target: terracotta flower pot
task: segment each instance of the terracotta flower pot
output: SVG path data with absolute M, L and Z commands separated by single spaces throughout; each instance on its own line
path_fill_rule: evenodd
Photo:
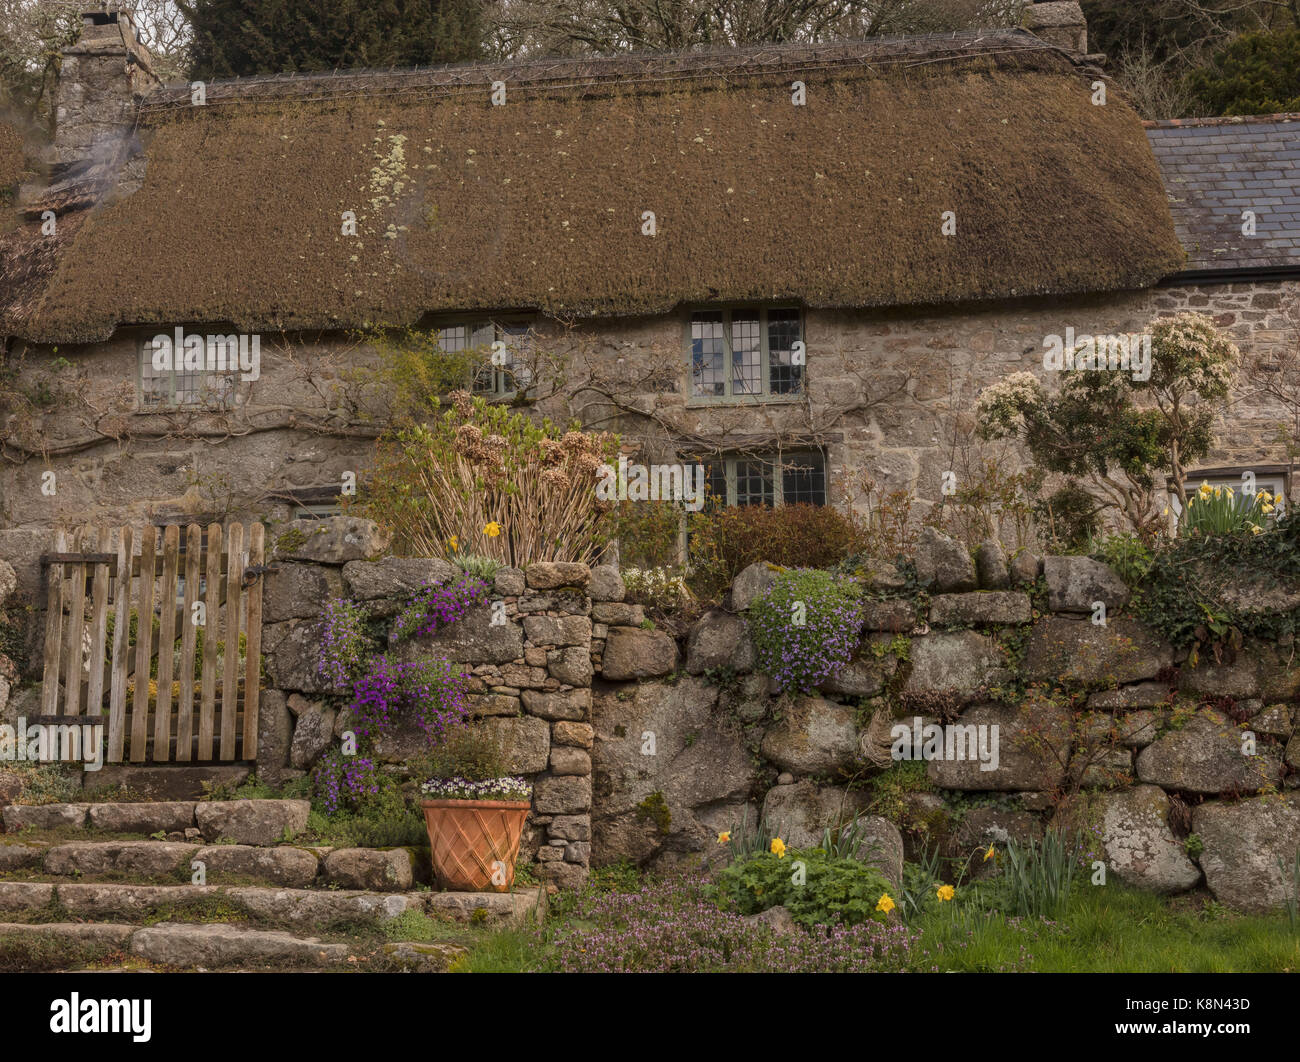
M 522 831 L 531 805 L 529 801 L 459 800 L 426 800 L 421 802 L 431 846 L 433 868 L 439 885 L 450 891 L 485 891 L 508 892 L 512 886 Z

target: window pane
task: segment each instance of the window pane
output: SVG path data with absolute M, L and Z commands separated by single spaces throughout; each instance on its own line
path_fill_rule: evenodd
M 762 505 L 771 506 L 773 502 L 773 463 L 764 460 L 736 459 L 735 464 L 736 504 L 740 506 L 753 505 Z
M 470 333 L 468 325 L 453 325 L 440 330 L 438 338 L 439 348 L 446 353 L 459 353 L 468 349 L 470 342 Z
M 533 332 L 529 323 L 512 323 L 498 327 L 498 338 L 506 344 L 505 361 L 497 367 L 498 393 L 511 394 L 527 388 L 531 380 L 531 355 L 533 347 Z
M 691 327 L 692 394 L 696 396 L 721 396 L 725 394 L 723 316 L 721 312 L 709 311 L 692 314 Z
M 785 504 L 803 504 L 826 505 L 825 465 L 823 454 L 784 455 L 782 461 L 782 499 Z
M 704 460 L 706 497 L 709 508 L 720 508 L 727 506 L 726 470 L 724 460 Z
M 732 394 L 737 395 L 757 395 L 761 393 L 762 382 L 761 371 L 761 329 L 757 313 L 737 313 L 733 316 L 731 329 L 732 351 Z
M 793 345 L 801 339 L 800 317 L 798 309 L 775 309 L 768 312 L 769 370 L 770 390 L 771 394 L 799 394 L 802 389 L 803 367 L 793 363 Z

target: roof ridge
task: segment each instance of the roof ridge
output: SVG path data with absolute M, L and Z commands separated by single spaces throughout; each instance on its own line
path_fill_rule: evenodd
M 801 42 L 667 52 L 643 51 L 614 55 L 514 60 L 490 60 L 404 69 L 356 69 L 319 73 L 291 73 L 206 81 L 204 85 L 207 100 L 304 95 L 315 90 L 326 96 L 344 95 L 388 82 L 394 89 L 428 87 L 479 87 L 492 80 L 541 85 L 619 81 L 694 79 L 715 76 L 752 76 L 780 72 L 793 62 L 803 66 L 836 67 L 875 62 L 936 61 L 1014 52 L 1053 52 L 1070 59 L 1065 52 L 1023 29 L 996 28 L 935 34 L 887 36 L 813 43 Z M 157 87 L 140 104 L 146 111 L 190 102 L 191 83 L 178 83 Z
M 1243 124 L 1281 123 L 1300 121 L 1300 112 L 1284 112 L 1275 114 L 1255 115 L 1234 115 L 1214 117 L 1184 118 L 1149 120 L 1143 120 L 1143 126 L 1149 129 L 1238 125 Z

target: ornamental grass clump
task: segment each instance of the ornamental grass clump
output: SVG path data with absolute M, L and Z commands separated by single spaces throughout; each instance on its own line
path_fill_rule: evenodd
M 774 679 L 780 692 L 808 692 L 850 662 L 859 644 L 862 620 L 858 585 L 841 576 L 815 569 L 795 569 L 779 573 L 773 585 L 758 595 L 749 608 L 749 626 L 756 653 L 757 669 Z
M 453 558 L 463 552 L 517 568 L 539 561 L 593 562 L 611 535 L 613 503 L 599 501 L 596 491 L 603 466 L 617 458 L 617 437 L 558 427 L 547 419 L 535 424 L 527 415 L 462 391 L 453 393 L 450 406 L 429 422 L 392 430 L 378 441 L 378 459 L 361 498 L 360 511 L 392 532 L 394 551 L 412 556 Z

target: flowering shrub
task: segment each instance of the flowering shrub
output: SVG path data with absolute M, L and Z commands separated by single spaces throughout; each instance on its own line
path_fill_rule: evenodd
M 463 617 L 473 605 L 485 603 L 487 596 L 487 586 L 482 580 L 463 573 L 455 582 L 439 585 L 427 585 L 415 593 L 410 601 L 399 613 L 390 632 L 390 641 L 395 643 L 411 637 L 429 635 Z
M 815 569 L 797 569 L 780 573 L 773 584 L 753 601 L 749 610 L 749 625 L 755 648 L 758 669 L 773 678 L 782 692 L 811 690 L 850 661 L 858 645 L 862 621 L 857 586 L 846 579 Z
M 520 777 L 514 776 L 474 781 L 461 777 L 432 779 L 422 784 L 422 792 L 428 799 L 528 801 L 532 794 L 532 785 Z
M 417 724 L 432 741 L 441 738 L 449 728 L 464 721 L 468 712 L 467 679 L 452 662 L 437 656 L 425 655 L 414 661 L 402 662 L 386 656 L 376 658 L 369 672 L 357 680 L 351 707 L 357 734 L 369 739 L 397 729 L 409 721 Z
M 373 652 L 373 643 L 365 628 L 365 614 L 361 607 L 345 599 L 336 599 L 326 603 L 321 634 L 319 661 L 319 672 L 336 688 L 347 687 L 369 660 Z
M 708 897 L 702 880 L 687 878 L 648 883 L 638 891 L 583 895 L 578 901 L 574 922 L 557 934 L 555 966 L 562 972 L 897 972 L 931 967 L 918 945 L 919 935 L 903 926 L 869 921 L 854 926 L 816 927 L 778 936 L 770 927 L 753 923 L 733 912 L 720 910 Z
M 725 908 L 743 915 L 755 914 L 776 906 L 784 906 L 797 923 L 809 927 L 817 925 L 855 925 L 869 921 L 882 921 L 895 904 L 890 897 L 891 887 L 877 868 L 854 858 L 832 858 L 820 849 L 789 850 L 779 841 L 774 841 L 771 850 L 732 863 L 717 873 L 714 884 L 706 890 Z M 803 884 L 794 884 L 793 864 L 802 863 Z
M 342 810 L 355 809 L 365 797 L 378 794 L 380 786 L 378 773 L 374 761 L 368 758 L 343 755 L 339 747 L 330 749 L 318 762 L 313 774 L 313 791 L 327 813 L 334 814 Z

